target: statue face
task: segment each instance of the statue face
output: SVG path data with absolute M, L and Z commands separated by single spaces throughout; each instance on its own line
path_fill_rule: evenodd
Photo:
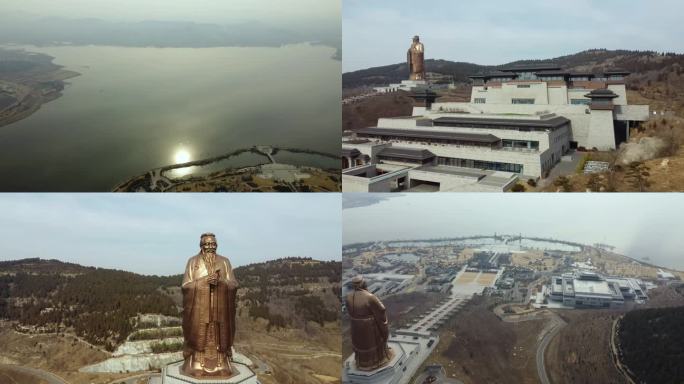
M 419 36 L 414 36 L 413 38 L 413 42 L 415 43 L 419 42 Z
M 215 254 L 217 247 L 217 243 L 215 237 L 208 236 L 203 238 L 202 238 L 200 246 L 202 251 L 202 253 L 209 254 Z

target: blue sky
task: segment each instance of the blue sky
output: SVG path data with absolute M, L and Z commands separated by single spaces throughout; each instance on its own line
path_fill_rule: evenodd
M 545 59 L 578 52 L 590 48 L 627 49 L 684 52 L 684 24 L 681 19 L 684 9 L 682 0 L 519 0 L 515 1 L 501 0 L 468 1 L 462 0 L 435 0 L 428 2 L 401 0 L 343 0 L 342 15 L 343 25 L 343 72 L 405 61 L 412 36 L 419 34 L 426 47 L 426 58 L 444 59 L 490 65 L 502 64 L 521 59 Z
M 290 256 L 302 256 L 325 260 L 340 260 L 341 245 L 341 199 L 339 194 L 230 194 L 148 194 L 0 194 L 0 260 L 11 260 L 29 257 L 52 258 L 84 265 L 128 270 L 139 273 L 165 275 L 182 273 L 187 258 L 198 252 L 199 237 L 202 232 L 215 232 L 219 244 L 218 253 L 228 257 L 235 266 Z
M 400 239 L 425 239 L 487 234 L 522 234 L 526 236 L 548 237 L 588 244 L 599 242 L 616 246 L 624 254 L 637 259 L 648 257 L 652 262 L 684 271 L 684 239 L 682 235 L 682 213 L 684 209 L 684 193 L 622 193 L 600 194 L 596 193 L 504 194 L 472 193 L 441 193 L 437 194 L 418 194 L 390 195 L 390 199 L 369 206 L 343 209 L 344 244 L 369 241 Z

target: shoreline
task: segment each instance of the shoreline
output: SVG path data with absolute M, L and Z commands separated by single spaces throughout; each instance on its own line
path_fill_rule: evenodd
M 352 243 L 343 244 L 343 249 L 346 247 L 357 247 L 364 244 L 371 243 L 377 243 L 382 242 L 386 243 L 397 242 L 426 242 L 428 243 L 446 241 L 458 241 L 474 239 L 493 238 L 491 235 L 472 235 L 470 236 L 443 238 L 436 238 L 417 240 L 419 239 L 404 239 L 382 240 L 363 242 L 356 241 Z M 677 268 L 657 265 L 650 262 L 645 262 L 623 254 L 607 251 L 610 253 L 617 256 L 625 258 L 640 265 L 656 269 L 661 269 L 667 272 L 667 271 L 684 274 L 684 270 L 680 270 Z M 595 246 L 586 244 L 576 243 L 568 241 L 555 239 L 535 237 L 528 237 L 524 236 L 521 238 L 537 241 L 544 241 L 556 243 L 566 244 L 597 249 Z M 500 235 L 504 237 L 509 235 Z
M 13 124 L 29 117 L 40 110 L 43 105 L 53 101 L 63 96 L 62 90 L 52 92 L 47 95 L 41 95 L 33 94 L 39 92 L 35 90 L 20 101 L 14 106 L 6 110 L 0 111 L 1 114 L 8 113 L 7 116 L 0 118 L 0 128 Z M 25 100 L 33 97 L 38 98 L 31 100 L 28 104 Z M 79 74 L 67 78 L 71 78 L 81 75 Z M 22 109 L 19 111 L 14 112 L 17 109 Z M 62 87 L 65 85 L 62 82 Z
M 37 65 L 37 69 L 20 70 L 13 74 L 9 74 L 0 79 L 3 86 L 2 91 L 15 99 L 15 103 L 11 106 L 0 111 L 0 127 L 7 126 L 27 118 L 39 110 L 41 106 L 57 99 L 62 96 L 67 84 L 66 80 L 81 76 L 81 73 L 66 69 L 62 66 L 53 63 L 54 57 L 45 54 L 23 50 L 15 50 L 0 48 L 0 54 L 4 53 L 9 56 L 19 56 L 19 60 Z
M 248 186 L 254 189 L 288 189 L 292 191 L 318 189 L 335 192 L 341 189 L 341 178 L 335 179 L 337 169 L 320 167 L 311 165 L 296 165 L 284 163 L 276 163 L 271 155 L 281 151 L 296 153 L 303 153 L 337 159 L 337 155 L 313 150 L 264 146 L 254 146 L 250 148 L 243 148 L 221 155 L 178 164 L 172 164 L 152 169 L 117 184 L 110 191 L 115 192 L 154 191 L 162 192 L 169 191 L 177 191 L 182 188 L 189 188 L 193 190 L 210 184 L 221 191 L 237 191 Z M 270 161 L 237 167 L 227 167 L 204 175 L 190 174 L 174 177 L 165 174 L 176 169 L 207 166 L 247 152 L 252 152 L 263 156 Z

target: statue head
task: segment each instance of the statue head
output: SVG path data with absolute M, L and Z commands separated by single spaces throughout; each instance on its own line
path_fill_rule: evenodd
M 420 36 L 416 35 L 413 37 L 413 41 L 414 43 L 418 43 L 419 41 L 419 37 Z
M 352 281 L 352 285 L 355 290 L 362 289 L 366 289 L 367 285 L 362 275 L 358 275 L 354 277 L 353 277 L 351 283 Z
M 215 235 L 212 233 L 202 233 L 200 241 L 200 248 L 202 254 L 215 254 L 217 247 L 217 243 Z

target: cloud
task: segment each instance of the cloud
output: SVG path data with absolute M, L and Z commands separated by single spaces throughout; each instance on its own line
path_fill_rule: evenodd
M 340 196 L 336 194 L 184 194 L 179 195 L 49 194 L 3 194 L 0 198 L 0 261 L 28 257 L 52 258 L 88 265 L 122 269 L 151 274 L 174 274 L 181 270 L 186 258 L 196 253 L 200 233 L 208 231 L 217 233 L 220 253 L 230 257 L 235 266 L 289 256 L 303 256 L 329 260 L 339 258 L 341 245 Z

